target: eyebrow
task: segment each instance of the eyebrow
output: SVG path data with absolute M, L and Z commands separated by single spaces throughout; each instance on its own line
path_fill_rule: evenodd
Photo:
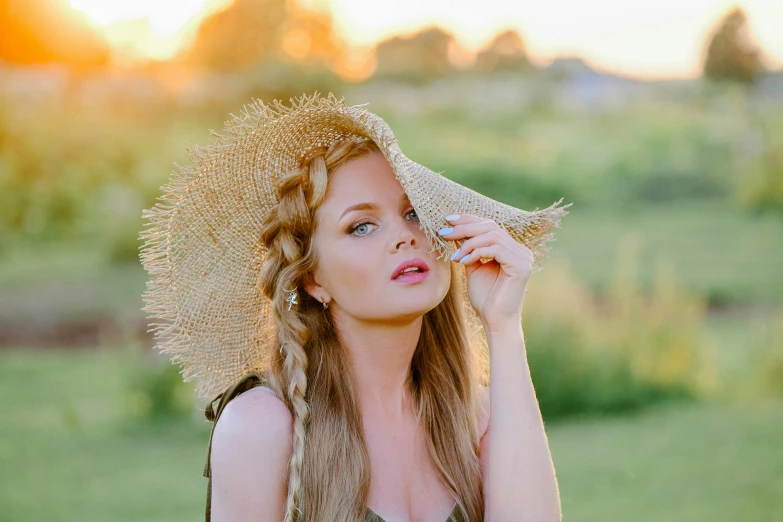
M 372 202 L 361 202 L 347 207 L 341 215 L 339 219 L 340 221 L 347 214 L 354 211 L 366 210 L 377 209 L 379 206 Z M 402 203 L 410 203 L 408 195 L 404 192 L 400 200 Z

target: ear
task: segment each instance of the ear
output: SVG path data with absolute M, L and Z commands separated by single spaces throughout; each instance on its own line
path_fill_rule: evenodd
M 323 301 L 329 302 L 331 300 L 329 295 L 323 287 L 318 284 L 313 274 L 311 273 L 305 277 L 304 288 L 307 293 L 312 296 L 315 300 L 320 302 Z

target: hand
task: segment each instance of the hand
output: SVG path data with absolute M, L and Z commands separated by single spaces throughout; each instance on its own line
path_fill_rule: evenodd
M 527 282 L 532 271 L 533 255 L 530 249 L 515 240 L 493 220 L 480 218 L 469 214 L 461 214 L 457 220 L 448 220 L 453 230 L 450 234 L 439 234 L 445 239 L 459 241 L 459 250 L 452 260 L 458 262 L 466 256 L 463 262 L 466 268 L 468 293 L 471 304 L 478 314 L 485 328 L 501 327 L 509 323 L 517 324 L 520 320 L 522 304 Z M 487 263 L 482 263 L 481 258 L 488 258 Z

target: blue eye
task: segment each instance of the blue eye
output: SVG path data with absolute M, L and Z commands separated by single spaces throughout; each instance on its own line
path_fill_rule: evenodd
M 361 237 L 369 234 L 370 232 L 356 234 L 356 231 L 365 226 L 376 226 L 368 220 L 363 222 L 359 223 L 349 229 L 348 232 L 353 235 L 357 235 Z M 418 221 L 418 216 L 415 210 L 416 209 L 412 209 L 406 213 L 406 216 L 413 214 Z
M 368 222 L 363 222 L 356 225 L 350 229 L 350 233 L 354 233 L 361 227 L 367 226 L 368 225 L 372 225 L 372 223 Z M 359 236 L 363 236 L 368 234 L 358 234 Z

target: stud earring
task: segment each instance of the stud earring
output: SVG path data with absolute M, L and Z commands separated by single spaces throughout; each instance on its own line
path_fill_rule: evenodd
M 321 301 L 324 309 L 327 309 L 328 308 L 328 304 L 322 299 L 324 298 L 321 298 Z
M 286 302 L 288 302 L 288 310 L 290 310 L 292 305 L 294 304 L 298 304 L 297 297 L 296 289 L 290 290 L 284 289 L 284 291 L 289 293 L 288 297 L 286 298 Z

